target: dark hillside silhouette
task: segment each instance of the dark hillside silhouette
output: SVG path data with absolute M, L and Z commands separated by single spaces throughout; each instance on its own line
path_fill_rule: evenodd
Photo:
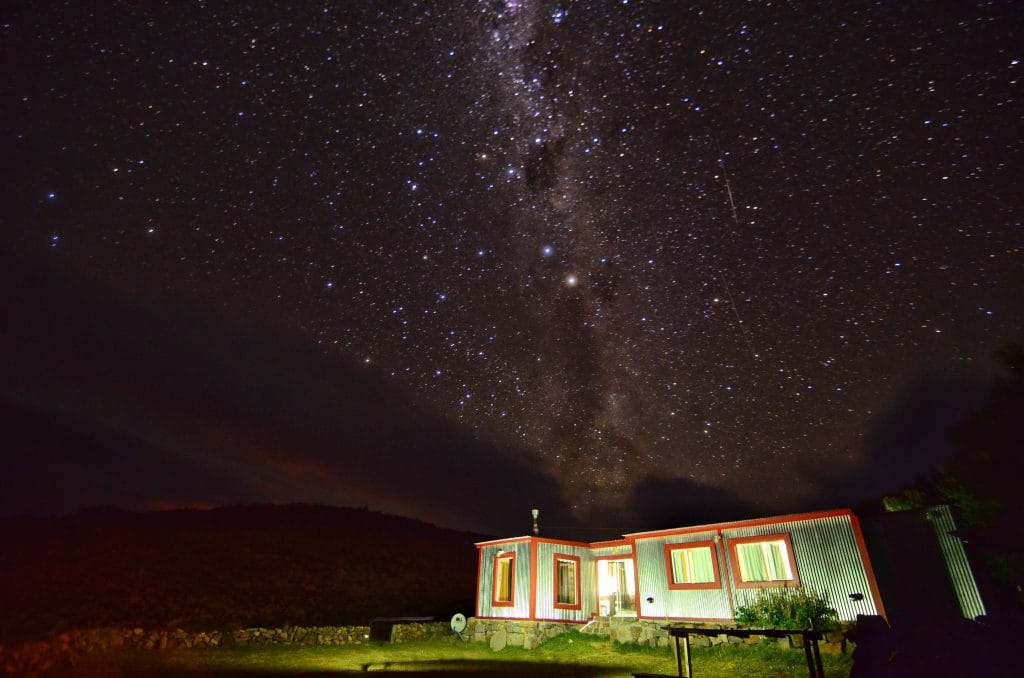
M 214 628 L 237 626 L 366 624 L 376 616 L 414 615 L 447 617 L 457 611 L 471 612 L 477 566 L 474 542 L 482 536 L 440 528 L 422 522 L 361 509 L 300 505 L 254 505 L 213 509 L 134 513 L 111 508 L 90 509 L 67 517 L 8 519 L 0 523 L 0 610 L 4 609 L 0 638 L 37 636 L 77 627 L 116 625 L 153 627 Z

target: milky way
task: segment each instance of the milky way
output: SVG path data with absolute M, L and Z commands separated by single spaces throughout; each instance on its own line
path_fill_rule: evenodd
M 924 380 L 943 375 L 986 374 L 992 350 L 1022 333 L 1021 69 L 1022 14 L 1016 2 L 946 3 L 536 2 L 463 2 L 224 3 L 143 3 L 106 8 L 87 3 L 13 5 L 4 17 L 5 153 L 16 173 L 6 187 L 5 250 L 154 300 L 166 294 L 232 317 L 257 313 L 300 331 L 325 352 L 386 376 L 439 414 L 556 477 L 577 511 L 624 505 L 640 481 L 653 477 L 718 488 L 770 509 L 832 492 L 839 478 L 867 467 L 877 423 Z M 910 478 L 881 479 L 875 491 Z

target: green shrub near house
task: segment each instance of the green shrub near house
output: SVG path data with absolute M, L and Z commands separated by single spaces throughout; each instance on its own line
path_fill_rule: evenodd
M 744 626 L 755 627 L 798 630 L 802 629 L 833 630 L 840 628 L 838 614 L 823 594 L 809 588 L 762 589 L 755 600 L 749 604 L 737 607 L 735 618 L 737 622 Z

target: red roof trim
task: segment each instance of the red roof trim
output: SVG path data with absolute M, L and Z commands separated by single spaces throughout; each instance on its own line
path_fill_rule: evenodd
M 491 545 L 498 545 L 502 544 L 526 541 L 532 538 L 528 536 L 521 536 L 519 537 L 515 537 L 491 540 L 480 542 L 476 542 L 475 545 L 478 548 Z
M 590 543 L 567 540 L 562 540 L 533 536 L 521 536 L 515 537 L 478 542 L 474 543 L 477 548 L 481 548 L 487 546 L 527 541 L 535 543 L 543 543 L 559 545 L 575 546 L 589 548 L 593 547 Z
M 853 515 L 852 510 L 846 508 L 800 514 L 794 514 L 763 518 L 710 524 L 697 526 L 659 530 L 644 532 L 632 533 L 625 535 L 632 540 L 693 533 L 706 532 L 789 522 L 796 522 L 845 515 Z

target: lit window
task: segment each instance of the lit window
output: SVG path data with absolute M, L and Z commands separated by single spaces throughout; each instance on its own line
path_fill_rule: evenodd
M 555 576 L 555 608 L 566 609 L 580 609 L 580 558 L 573 556 L 556 554 L 554 558 Z
M 495 555 L 494 564 L 494 573 L 493 606 L 514 606 L 515 574 L 515 552 L 500 552 Z
M 734 565 L 734 574 L 738 575 L 737 586 L 742 587 L 774 586 L 798 584 L 792 546 L 788 534 L 751 537 L 730 540 Z
M 667 571 L 670 589 L 720 588 L 716 546 L 712 540 L 682 544 L 669 544 L 665 546 L 666 571 Z

